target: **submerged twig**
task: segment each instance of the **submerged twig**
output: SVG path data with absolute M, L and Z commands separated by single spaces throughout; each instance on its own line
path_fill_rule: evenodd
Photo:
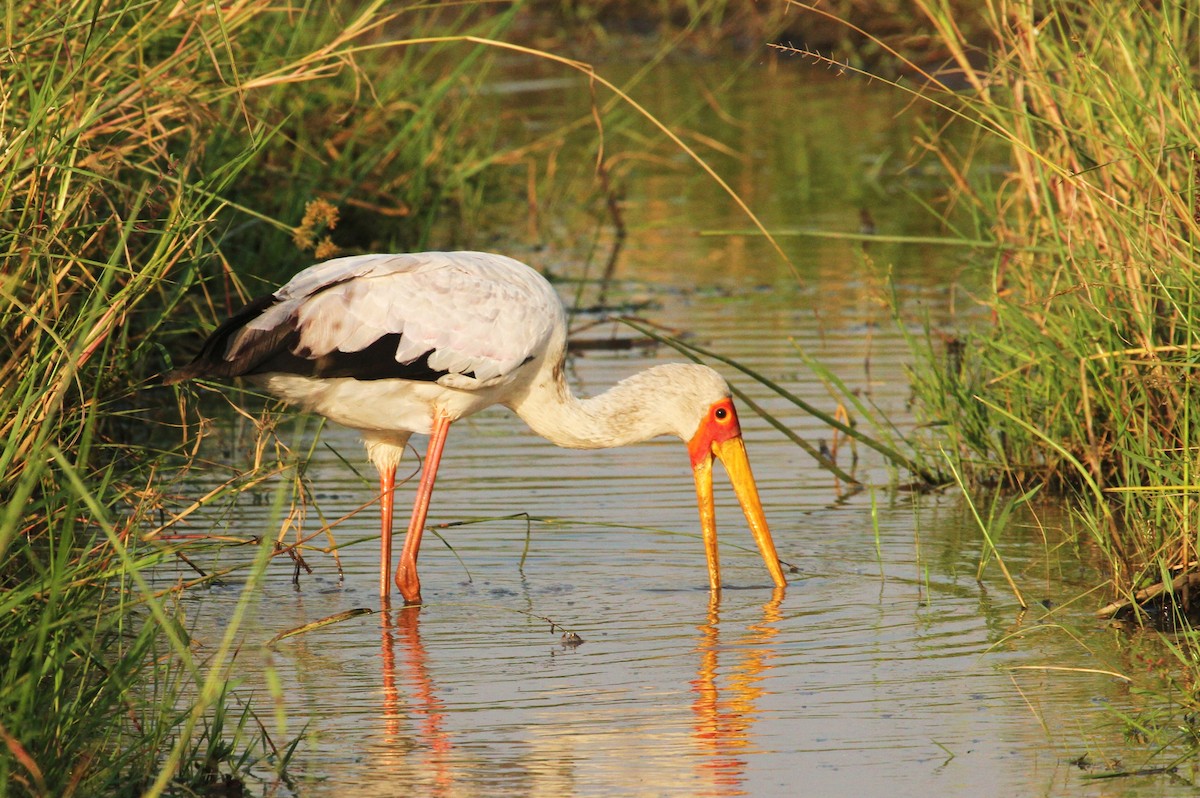
M 1140 606 L 1166 592 L 1175 593 L 1194 586 L 1200 585 L 1200 571 L 1186 571 L 1175 577 L 1170 583 L 1160 582 L 1138 591 L 1131 598 L 1113 602 L 1096 611 L 1096 615 L 1103 618 L 1111 617 L 1123 610 L 1132 606 Z
M 372 614 L 374 610 L 367 608 L 356 608 L 345 611 L 278 633 L 264 644 L 268 648 L 272 648 L 279 642 L 285 639 L 302 634 L 352 618 L 367 614 Z
M 592 113 L 600 143 L 596 163 L 596 174 L 613 224 L 614 240 L 601 280 L 597 304 L 603 306 L 606 300 L 608 289 L 615 273 L 617 263 L 627 235 L 627 230 L 618 198 L 610 178 L 610 172 L 604 152 L 604 126 L 596 96 L 596 82 L 593 77 L 589 82 Z

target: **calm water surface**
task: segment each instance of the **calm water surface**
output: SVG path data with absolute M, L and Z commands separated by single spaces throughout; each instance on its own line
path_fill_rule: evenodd
M 671 439 L 601 453 L 560 450 L 540 440 L 505 410 L 461 421 L 452 431 L 429 518 L 433 525 L 523 512 L 546 521 L 494 520 L 441 530 L 454 552 L 427 534 L 422 558 L 423 610 L 380 609 L 376 590 L 377 518 L 374 506 L 336 527 L 343 548 L 344 581 L 330 555 L 308 553 L 314 572 L 293 585 L 291 567 L 276 561 L 249 606 L 236 689 L 255 705 L 277 741 L 302 733 L 288 788 L 269 781 L 264 791 L 307 796 L 822 795 L 1185 795 L 1186 788 L 1162 776 L 1090 782 L 1074 760 L 1137 767 L 1114 710 L 1137 711 L 1139 699 L 1111 674 L 1046 668 L 1128 671 L 1106 628 L 1089 616 L 1100 600 L 1080 597 L 1097 577 L 1058 541 L 1052 509 L 1003 531 L 1005 561 L 1034 609 L 1023 613 L 993 562 L 976 581 L 981 545 L 975 523 L 957 496 L 913 496 L 887 489 L 888 468 L 865 450 L 855 473 L 876 487 L 852 494 L 759 418 L 743 410 L 747 444 L 780 555 L 797 568 L 786 591 L 774 591 L 719 468 L 718 514 L 726 588 L 718 602 L 710 598 L 685 448 Z M 886 269 L 893 265 L 903 306 L 947 323 L 956 311 L 948 283 L 973 267 L 963 254 L 788 238 L 799 278 L 754 238 L 697 236 L 697 231 L 747 226 L 730 204 L 685 166 L 629 171 L 625 188 L 630 237 L 618 275 L 617 298 L 654 301 L 644 315 L 741 359 L 824 409 L 836 403 L 803 364 L 800 351 L 817 358 L 903 427 L 909 426 L 906 347 L 881 300 Z M 853 84 L 818 82 L 805 70 L 746 73 L 726 92 L 729 115 L 748 120 L 732 140 L 748 157 L 719 164 L 772 225 L 855 231 L 866 207 L 883 233 L 927 232 L 901 194 L 929 188 L 898 168 L 906 141 L 894 97 Z M 372 496 L 373 476 L 354 433 L 327 426 L 306 475 L 321 513 L 338 518 Z M 652 363 L 679 359 L 664 349 L 589 352 L 570 362 L 575 391 L 591 394 Z M 729 139 L 728 123 L 698 112 L 706 68 L 684 65 L 644 92 L 704 133 Z M 199 645 L 214 648 L 242 592 L 236 579 L 184 600 Z M 280 526 L 269 505 L 247 502 L 211 520 L 235 534 L 271 534 Z M 811 442 L 830 439 L 820 424 L 731 372 L 729 376 Z M 563 276 L 587 271 L 573 247 L 526 251 L 507 249 Z M 358 607 L 376 611 L 284 641 L 267 657 L 260 644 L 288 629 Z M 518 98 L 571 113 L 581 91 L 571 87 Z M 261 670 L 269 665 L 281 680 L 287 727 L 279 729 Z M 565 647 L 545 617 L 583 637 L 583 645 Z M 235 548 L 207 563 L 215 566 L 249 556 Z M 248 445 L 225 430 L 216 437 L 234 450 Z M 587 220 L 550 218 L 542 225 L 585 226 Z M 396 500 L 401 530 L 411 485 Z M 304 530 L 320 528 L 311 506 Z

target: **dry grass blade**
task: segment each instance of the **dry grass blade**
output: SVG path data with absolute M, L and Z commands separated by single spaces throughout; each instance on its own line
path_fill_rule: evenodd
M 1131 682 L 1134 680 L 1125 675 L 1112 671 L 1101 669 L 1063 666 L 1041 665 L 1018 665 L 1009 667 L 1010 670 L 1023 670 L 1044 671 L 1067 672 L 1093 674 L 1109 676 L 1127 682 Z
M 2 723 L 0 723 L 0 737 L 11 754 L 30 776 L 33 780 L 37 794 L 45 795 L 49 794 L 45 780 L 40 768 L 21 743 L 9 733 Z

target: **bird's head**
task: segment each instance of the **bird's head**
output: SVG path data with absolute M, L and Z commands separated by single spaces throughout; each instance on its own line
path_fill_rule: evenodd
M 738 418 L 728 385 L 715 371 L 701 366 L 681 367 L 688 369 L 690 418 L 699 418 L 693 430 L 678 433 L 687 444 L 696 485 L 697 499 L 709 568 L 710 584 L 714 590 L 721 587 L 716 532 L 712 471 L 714 458 L 721 461 L 728 475 L 774 584 L 782 588 L 786 582 L 764 513 L 746 451 Z

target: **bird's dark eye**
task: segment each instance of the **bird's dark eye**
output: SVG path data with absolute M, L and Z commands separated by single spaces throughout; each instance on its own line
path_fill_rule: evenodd
M 728 411 L 725 407 L 721 407 L 716 409 L 714 415 L 719 420 L 724 420 L 728 415 Z

